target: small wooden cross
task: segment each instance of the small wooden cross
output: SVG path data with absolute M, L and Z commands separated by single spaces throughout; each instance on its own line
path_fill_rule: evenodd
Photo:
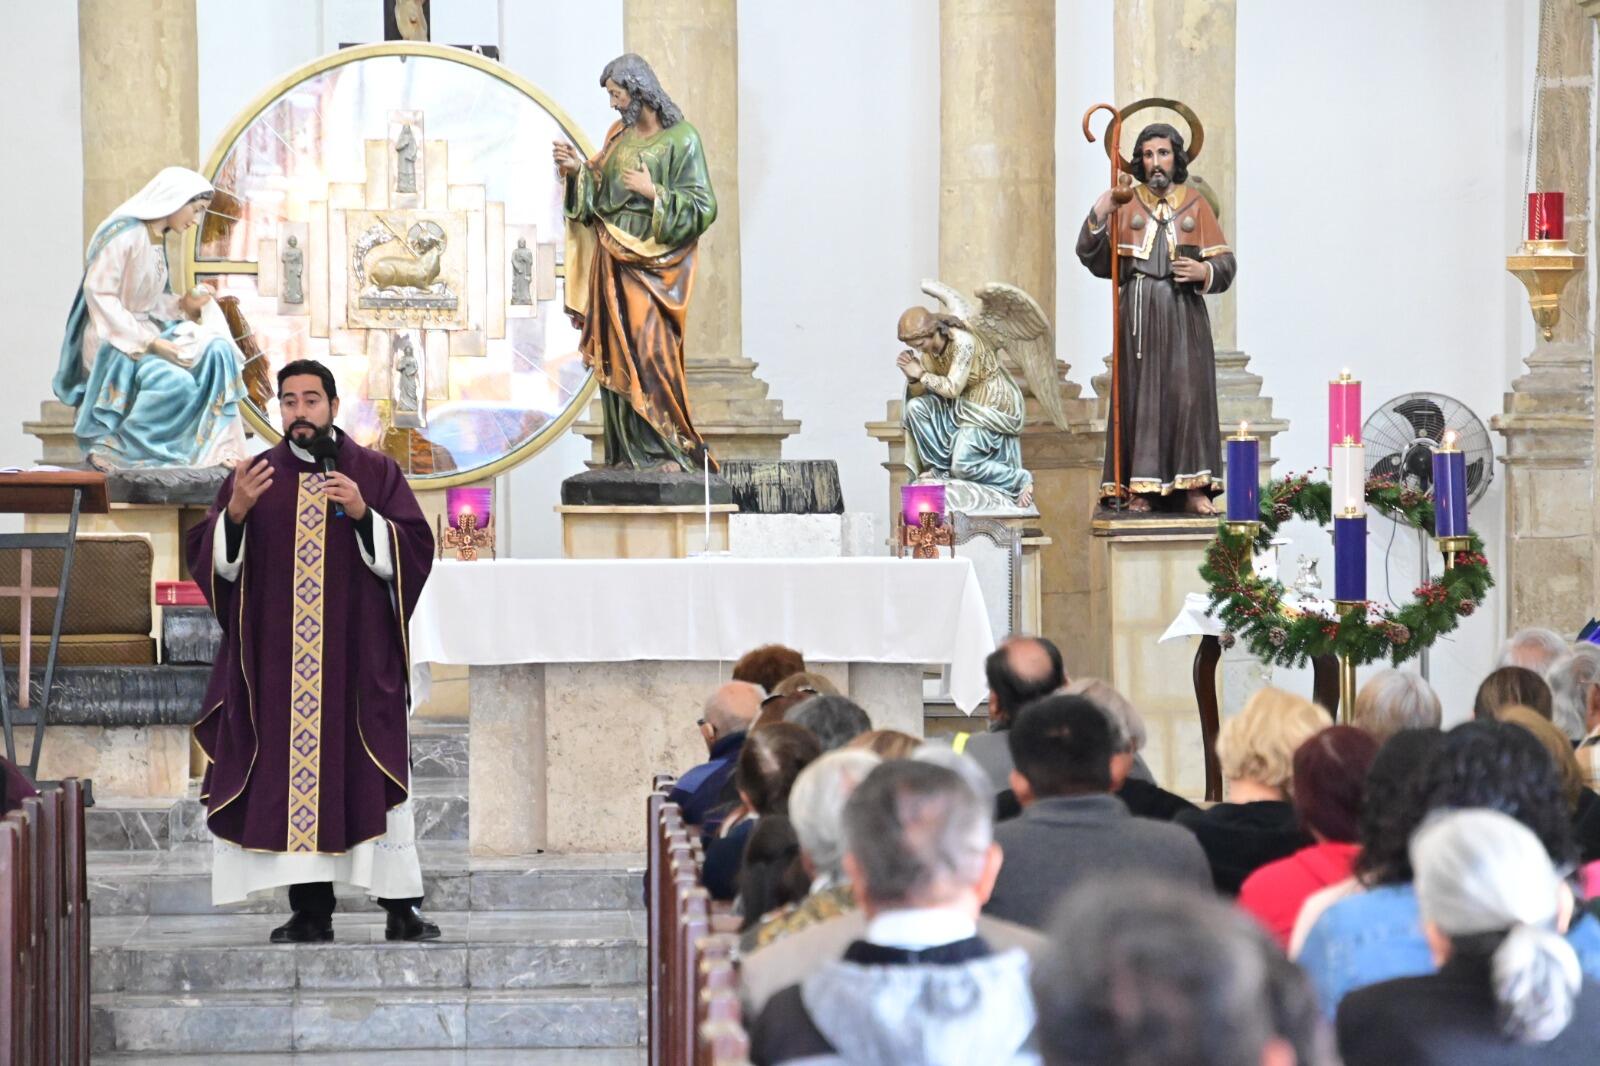
M 940 516 L 932 512 L 922 512 L 919 517 L 919 524 L 915 526 L 903 526 L 903 545 L 912 549 L 912 559 L 936 559 L 940 557 L 939 547 L 953 545 L 953 534 L 951 528 L 941 523 Z
M 31 653 L 32 635 L 31 630 L 32 604 L 35 599 L 55 599 L 59 594 L 59 588 L 55 586 L 34 586 L 32 582 L 32 549 L 19 549 L 20 559 L 19 584 L 15 586 L 0 586 L 0 596 L 19 598 L 20 623 L 18 683 L 18 697 L 17 704 L 20 709 L 26 709 L 30 707 L 31 672 Z

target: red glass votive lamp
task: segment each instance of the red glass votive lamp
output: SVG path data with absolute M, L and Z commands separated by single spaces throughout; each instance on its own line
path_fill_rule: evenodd
M 1564 192 L 1534 192 L 1528 194 L 1528 225 L 1527 240 L 1532 241 L 1545 240 L 1564 241 Z
M 921 517 L 925 512 L 937 516 L 939 525 L 943 523 L 946 515 L 946 487 L 942 484 L 931 483 L 929 484 L 910 484 L 902 487 L 902 517 L 906 526 L 915 527 L 921 525 Z
M 463 522 L 463 516 L 472 515 L 473 521 L 470 527 L 482 530 L 492 522 L 492 505 L 493 489 L 488 487 L 467 488 L 450 488 L 446 490 L 446 509 L 451 527 L 458 530 L 467 527 L 467 523 Z

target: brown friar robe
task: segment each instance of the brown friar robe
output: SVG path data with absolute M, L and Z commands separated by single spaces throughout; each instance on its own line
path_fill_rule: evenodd
M 1116 254 L 1121 256 L 1119 407 L 1122 487 L 1134 493 L 1166 494 L 1194 489 L 1218 492 L 1222 489 L 1214 346 L 1204 295 L 1226 291 L 1237 271 L 1236 260 L 1209 204 L 1199 192 L 1182 184 L 1172 186 L 1164 198 L 1140 184 L 1133 199 L 1116 214 Z M 1092 215 L 1081 227 L 1076 249 L 1081 262 L 1097 277 L 1111 277 L 1111 226 L 1092 227 Z M 1211 276 L 1205 284 L 1179 283 L 1172 277 L 1171 266 L 1179 245 L 1195 245 Z M 1117 495 L 1113 435 L 1108 428 L 1101 495 Z

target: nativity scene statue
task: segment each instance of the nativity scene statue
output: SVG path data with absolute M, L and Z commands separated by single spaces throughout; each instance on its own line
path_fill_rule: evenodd
M 90 464 L 102 470 L 126 468 L 233 466 L 244 455 L 245 439 L 240 406 L 246 395 L 241 369 L 244 359 L 210 290 L 200 285 L 180 296 L 173 293 L 164 235 L 189 229 L 203 216 L 215 190 L 202 175 L 182 167 L 167 167 L 108 216 L 94 232 L 87 251 L 85 272 L 70 312 L 52 390 L 60 401 L 76 409 L 73 433 Z
M 897 365 L 908 380 L 903 410 L 907 463 L 913 480 L 946 482 L 949 509 L 973 515 L 1035 514 L 1032 475 L 1022 465 L 1020 436 L 1025 416 L 1023 391 L 1005 367 L 1006 354 L 1021 370 L 1030 389 L 1053 424 L 1067 428 L 1050 325 L 1040 305 L 1025 291 L 1004 283 L 991 283 L 978 290 L 975 302 L 940 281 L 925 280 L 921 289 L 944 305 L 941 313 L 916 305 L 901 314 L 898 339 L 911 346 L 897 357 Z
M 607 64 L 599 80 L 621 118 L 609 130 L 602 148 L 588 160 L 567 140 L 554 143 L 553 158 L 565 184 L 567 311 L 581 331 L 579 347 L 601 388 L 605 463 L 611 467 L 699 472 L 718 469 L 690 418 L 684 364 L 684 333 L 695 273 L 697 241 L 716 220 L 717 206 L 700 137 L 660 84 L 649 64 L 636 54 L 625 54 Z

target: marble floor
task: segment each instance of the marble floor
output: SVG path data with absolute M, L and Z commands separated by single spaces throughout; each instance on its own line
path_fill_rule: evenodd
M 647 1057 L 644 1049 L 563 1049 L 529 1050 L 487 1049 L 452 1051 L 314 1052 L 187 1056 L 127 1054 L 95 1055 L 94 1065 L 119 1066 L 644 1066 Z

